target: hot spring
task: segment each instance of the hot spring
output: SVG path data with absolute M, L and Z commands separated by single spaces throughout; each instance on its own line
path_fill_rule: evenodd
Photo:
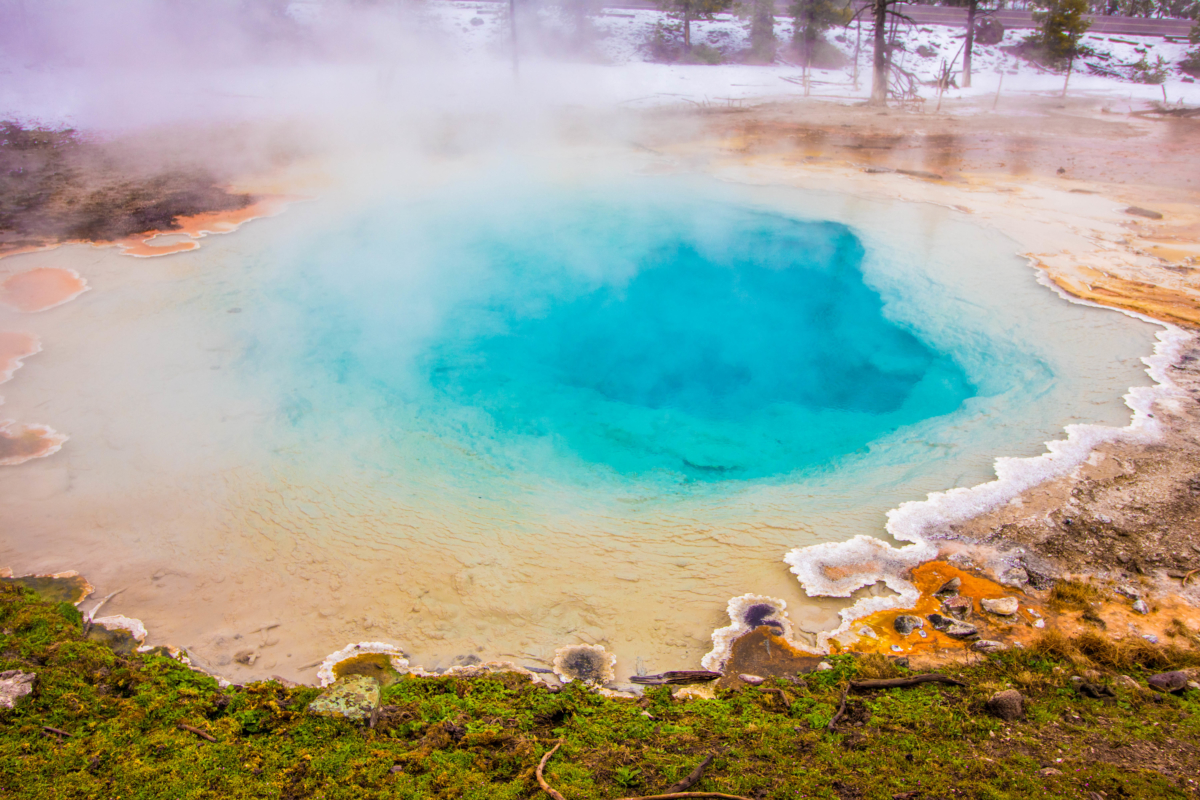
M 375 184 L 370 192 L 330 193 L 187 253 L 143 262 L 83 247 L 17 257 L 22 267 L 71 264 L 94 289 L 62 308 L 19 319 L 44 345 L 6 388 L 6 410 L 27 409 L 72 437 L 59 454 L 5 470 L 0 487 L 8 526 L 22 533 L 6 550 L 23 567 L 79 568 L 110 591 L 129 585 L 123 610 L 220 669 L 247 642 L 261 653 L 255 672 L 297 674 L 350 640 L 394 641 L 427 667 L 500 656 L 534 664 L 565 643 L 604 643 L 619 657 L 618 672 L 695 667 L 731 596 L 751 592 L 786 598 L 795 624 L 810 632 L 834 626 L 841 601 L 807 600 L 780 558 L 793 547 L 883 532 L 885 511 L 928 492 L 988 481 L 996 455 L 1034 456 L 1070 422 L 1128 423 L 1123 392 L 1148 382 L 1140 358 L 1152 351 L 1154 327 L 1113 312 L 1072 305 L 1039 285 L 1011 240 L 948 209 L 828 193 L 589 169 L 513 168 Z

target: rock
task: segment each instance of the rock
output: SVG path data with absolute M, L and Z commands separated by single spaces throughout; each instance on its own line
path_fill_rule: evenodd
M 970 615 L 973 610 L 973 602 L 971 598 L 957 595 L 946 598 L 943 602 L 944 609 L 952 616 L 958 619 L 963 619 Z
M 938 50 L 923 44 L 917 47 L 916 54 L 924 58 L 931 58 L 937 55 Z
M 983 652 L 997 652 L 1008 648 L 1002 642 L 991 640 L 981 640 L 975 641 L 972 645 L 972 649 Z
M 955 577 L 941 586 L 935 593 L 936 596 L 952 595 L 957 594 L 961 587 L 962 583 L 961 578 Z
M 1118 594 L 1137 601 L 1141 596 L 1139 591 L 1134 587 L 1127 585 L 1119 585 L 1113 590 Z
M 1150 609 L 1149 609 L 1148 605 L 1144 599 L 1140 598 L 1134 602 L 1132 609 L 1135 613 L 1143 615 L 1149 614 Z
M 752 686 L 761 686 L 766 680 L 762 677 L 757 675 L 745 674 L 741 674 L 737 677 L 743 682 Z
M 36 673 L 25 673 L 19 670 L 7 670 L 0 673 L 0 708 L 6 708 L 13 709 L 24 702 L 26 698 L 32 694 L 34 684 L 36 680 Z
M 981 606 L 985 611 L 1002 616 L 1010 616 L 1016 614 L 1018 607 L 1018 599 L 1014 597 L 1003 597 L 1001 598 L 985 598 L 980 601 Z
M 995 45 L 1000 44 L 1004 37 L 1005 29 L 1002 23 L 993 17 L 986 17 L 976 25 L 974 42 L 983 45 Z
M 943 631 L 947 629 L 950 625 L 954 623 L 954 620 L 936 613 L 928 615 L 927 619 L 936 630 Z
M 1039 775 L 1045 777 L 1049 777 L 1060 776 L 1064 774 L 1063 772 L 1055 768 L 1048 768 L 1050 767 L 1039 770 Z
M 1188 681 L 1187 688 L 1194 691 L 1200 691 L 1200 682 L 1194 681 Z
M 1118 687 L 1131 692 L 1141 692 L 1142 688 L 1135 679 L 1127 675 L 1119 675 L 1114 680 L 1114 682 Z
M 1157 636 L 1153 634 L 1144 634 L 1142 637 L 1152 644 L 1158 644 L 1159 640 Z
M 958 622 L 954 622 L 943 631 L 947 635 L 956 638 L 967 638 L 976 635 L 978 632 L 976 626 L 966 623 Z
M 1181 691 L 1186 688 L 1189 680 L 1187 673 L 1180 671 L 1172 671 L 1153 675 L 1148 680 L 1148 684 L 1150 688 L 1156 691 L 1167 693 L 1172 693 Z
M 833 669 L 833 666 L 827 662 L 823 661 L 816 666 L 816 671 L 829 671 Z
M 1014 689 L 1010 689 L 995 693 L 986 703 L 987 710 L 994 715 L 1006 721 L 1010 722 L 1021 719 L 1024 715 L 1024 697 L 1020 692 Z
M 1131 215 L 1138 216 L 1154 220 L 1159 220 L 1163 219 L 1163 215 L 1158 212 L 1140 207 L 1135 206 L 1131 206 L 1124 209 L 1124 213 Z
M 366 719 L 380 704 L 380 683 L 373 678 L 359 675 L 352 675 L 340 679 L 328 687 L 314 700 L 308 706 L 308 713 L 321 716 L 343 717 L 354 720 Z
M 1075 684 L 1076 690 L 1081 696 L 1098 700 L 1104 700 L 1116 697 L 1116 693 L 1108 686 L 1081 680 Z
M 1034 624 L 1034 627 L 1040 629 L 1045 627 L 1045 619 L 1037 619 Z
M 1002 574 L 999 582 L 1004 586 L 1022 587 L 1029 582 L 1029 576 L 1026 570 L 1021 567 L 1013 567 Z
M 242 650 L 234 655 L 234 661 L 245 666 L 251 666 L 258 660 L 258 654 L 252 650 Z
M 894 630 L 903 635 L 907 635 L 916 629 L 924 628 L 924 620 L 917 616 L 913 615 L 901 615 L 896 618 L 893 623 Z

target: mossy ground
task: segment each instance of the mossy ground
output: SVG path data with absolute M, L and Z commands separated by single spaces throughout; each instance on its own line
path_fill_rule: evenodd
M 935 684 L 850 697 L 846 722 L 834 735 L 824 732 L 848 677 L 886 674 L 894 668 L 882 658 L 835 657 L 835 670 L 807 675 L 807 687 L 770 681 L 771 691 L 749 688 L 722 693 L 717 700 L 675 700 L 666 689 L 651 690 L 640 700 L 607 699 L 574 685 L 554 694 L 517 675 L 470 679 L 405 677 L 387 687 L 375 727 L 309 716 L 302 711 L 319 690 L 260 683 L 223 690 L 211 679 L 161 655 L 119 656 L 100 642 L 85 640 L 75 607 L 41 601 L 27 588 L 0 586 L 0 669 L 21 669 L 39 674 L 37 694 L 18 710 L 0 713 L 0 798 L 58 798 L 529 798 L 542 796 L 533 775 L 538 758 L 560 738 L 565 743 L 547 767 L 547 779 L 570 800 L 621 797 L 663 791 L 710 753 L 717 754 L 697 789 L 760 798 L 1029 798 L 1127 797 L 1196 798 L 1196 766 L 1200 760 L 1200 696 L 1149 696 L 1121 690 L 1110 704 L 1078 697 L 1069 677 L 1086 666 L 1103 670 L 1106 654 L 1059 639 L 1042 648 L 998 655 L 945 670 L 970 684 L 966 689 Z M 984 712 L 984 702 L 993 692 L 1012 685 L 1028 695 L 1027 720 L 1007 725 Z M 1161 663 L 1200 663 L 1200 653 L 1190 647 L 1156 651 Z M 1144 678 L 1137 650 L 1123 650 L 1129 674 Z M 210 733 L 213 743 L 178 727 L 181 722 Z M 1049 765 L 1064 773 L 1046 778 L 1038 772 Z

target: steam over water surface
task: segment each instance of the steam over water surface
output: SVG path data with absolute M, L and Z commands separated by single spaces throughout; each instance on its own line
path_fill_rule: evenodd
M 351 640 L 392 640 L 430 668 L 469 654 L 535 663 L 566 642 L 604 642 L 619 656 L 618 673 L 697 666 L 729 597 L 751 591 L 785 598 L 800 628 L 834 627 L 837 602 L 806 599 L 780 559 L 792 547 L 882 532 L 886 510 L 932 491 L 988 481 L 996 455 L 1034 456 L 1070 422 L 1128 423 L 1122 393 L 1147 381 L 1140 357 L 1151 352 L 1155 328 L 1116 313 L 1071 305 L 1039 285 L 1010 240 L 942 208 L 683 178 L 614 177 L 611 170 L 584 168 L 570 175 L 497 172 L 331 193 L 184 254 L 144 262 L 79 248 L 21 257 L 23 265 L 75 268 L 94 289 L 62 307 L 18 320 L 44 344 L 4 388 L 6 415 L 44 422 L 72 436 L 60 454 L 0 473 L 4 523 L 3 559 L 20 570 L 80 568 L 107 592 L 127 586 L 119 608 L 219 669 L 247 642 L 232 637 L 278 620 L 283 625 L 254 640 L 262 674 L 308 675 L 302 668 Z

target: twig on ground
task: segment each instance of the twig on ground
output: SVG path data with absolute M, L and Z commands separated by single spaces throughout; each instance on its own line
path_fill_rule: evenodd
M 843 714 L 845 709 L 850 686 L 848 684 L 844 689 L 838 709 L 827 725 L 826 732 L 831 733 L 834 731 L 836 724 Z
M 871 690 L 909 687 L 925 683 L 940 683 L 958 686 L 967 686 L 965 682 L 937 673 L 927 673 L 910 677 L 878 680 L 850 681 L 849 688 L 857 690 Z
M 674 800 L 677 798 L 717 798 L 727 800 L 750 800 L 743 796 L 739 796 L 713 792 L 677 792 L 675 793 L 620 798 L 619 800 Z
M 73 735 L 63 730 L 51 726 L 43 725 L 42 727 L 44 732 L 46 732 L 57 735 L 59 737 L 65 737 L 69 738 Z
M 183 723 L 178 723 L 178 729 L 190 732 L 210 742 L 217 742 L 217 739 L 210 734 L 196 727 Z
M 681 780 L 666 789 L 667 794 L 687 791 L 701 779 L 706 768 L 712 761 L 715 756 L 709 753 L 703 760 L 694 770 Z
M 566 800 L 563 796 L 549 785 L 545 779 L 543 773 L 545 765 L 553 755 L 562 745 L 564 741 L 560 740 L 553 748 L 543 755 L 536 770 L 536 778 L 542 790 L 556 800 Z
M 93 620 L 95 616 L 104 605 L 111 599 L 126 590 L 123 588 L 107 595 L 98 602 L 96 606 L 91 609 L 84 617 L 85 623 L 83 631 L 85 635 L 89 632 L 93 624 Z
M 777 695 L 786 707 L 790 709 L 791 703 L 782 689 L 772 687 L 760 686 L 758 691 L 764 693 Z
M 662 794 L 624 798 L 620 800 L 674 800 L 678 798 L 717 798 L 721 800 L 750 800 L 746 797 L 713 792 L 697 792 L 681 791 Z M 551 787 L 544 778 L 544 767 L 553 755 L 564 743 L 561 739 L 557 744 L 542 757 L 535 772 L 538 783 L 542 790 L 556 800 L 566 800 L 563 795 Z M 681 784 L 693 778 L 698 781 L 704 767 L 713 759 L 711 755 L 694 771 Z
M 1186 586 L 1189 580 L 1193 576 L 1200 572 L 1200 569 L 1195 569 L 1187 572 L 1184 576 L 1181 581 L 1182 585 Z

